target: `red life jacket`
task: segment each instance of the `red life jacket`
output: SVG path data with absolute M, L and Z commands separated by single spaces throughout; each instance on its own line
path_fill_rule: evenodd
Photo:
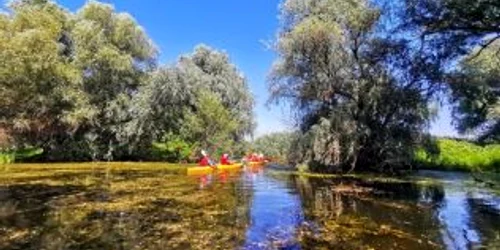
M 208 156 L 204 156 L 204 158 L 203 156 L 199 162 L 199 166 L 210 166 L 210 158 Z
M 221 156 L 220 160 L 220 164 L 223 165 L 231 165 L 231 162 L 230 162 L 228 157 L 225 157 L 224 155 L 222 156 Z

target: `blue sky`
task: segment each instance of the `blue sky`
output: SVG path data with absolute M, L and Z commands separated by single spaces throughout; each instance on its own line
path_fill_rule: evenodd
M 275 57 L 274 53 L 266 48 L 263 42 L 273 40 L 278 26 L 278 6 L 281 0 L 141 0 L 119 0 L 112 1 L 103 1 L 114 5 L 117 11 L 130 13 L 145 30 L 158 47 L 161 53 L 160 58 L 160 63 L 173 63 L 181 54 L 190 53 L 196 45 L 203 43 L 217 49 L 227 52 L 233 61 L 246 76 L 257 101 L 255 112 L 258 124 L 256 136 L 289 128 L 283 121 L 286 120 L 286 114 L 279 108 L 275 107 L 270 110 L 264 105 L 268 97 L 267 90 L 266 77 Z M 445 109 L 440 114 L 440 118 L 432 125 L 431 133 L 441 135 L 455 135 L 454 131 L 450 124 L 449 111 Z M 83 0 L 59 0 L 58 3 L 73 11 L 78 9 L 87 1 Z

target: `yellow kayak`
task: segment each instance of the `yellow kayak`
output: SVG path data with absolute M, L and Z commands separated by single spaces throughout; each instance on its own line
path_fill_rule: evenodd
M 187 170 L 187 174 L 190 175 L 194 175 L 207 174 L 211 173 L 215 171 L 236 171 L 241 169 L 243 165 L 244 164 L 238 163 L 230 165 L 218 165 L 215 167 L 200 167 L 202 166 L 194 167 L 189 167 Z

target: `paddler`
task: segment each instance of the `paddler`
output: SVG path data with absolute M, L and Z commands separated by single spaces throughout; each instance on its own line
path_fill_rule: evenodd
M 201 151 L 202 157 L 199 162 L 199 166 L 209 166 L 213 167 L 214 165 L 208 154 L 203 150 Z
M 222 155 L 220 159 L 220 164 L 223 165 L 229 165 L 234 164 L 230 161 L 229 156 L 229 154 L 226 153 L 222 154 Z

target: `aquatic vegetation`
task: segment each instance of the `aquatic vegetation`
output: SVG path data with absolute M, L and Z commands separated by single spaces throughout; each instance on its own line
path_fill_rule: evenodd
M 379 183 L 412 183 L 425 186 L 434 185 L 439 182 L 434 178 L 429 178 L 421 176 L 409 175 L 397 177 L 392 176 L 372 174 L 368 173 L 362 174 L 328 174 L 307 172 L 295 171 L 289 171 L 269 170 L 268 174 L 275 177 L 284 176 L 294 176 L 306 178 L 317 179 L 344 180 L 356 181 L 366 183 L 374 182 Z
M 39 165 L 21 165 L 0 171 L 0 248 L 45 249 L 172 249 L 221 249 L 234 248 L 242 243 L 247 222 L 244 212 L 248 207 L 237 188 L 210 190 L 199 190 L 197 180 L 173 173 L 183 167 L 157 164 L 103 164 L 77 164 L 71 168 L 71 164 Z M 234 187 L 234 182 L 225 184 Z
M 441 249 L 441 245 L 429 239 L 422 238 L 393 227 L 390 225 L 380 225 L 366 218 L 361 218 L 349 216 L 344 216 L 333 220 L 321 220 L 319 223 L 319 230 L 314 230 L 307 224 L 300 228 L 299 241 L 306 246 L 316 249 L 377 249 L 381 246 L 379 241 L 384 241 L 384 238 L 389 238 L 393 241 L 392 246 L 396 249 L 408 249 L 404 247 L 412 246 L 412 250 L 421 247 L 427 249 Z
M 354 179 L 331 181 L 327 179 L 301 178 L 297 184 L 300 194 L 304 201 L 304 212 L 308 222 L 303 224 L 299 229 L 298 239 L 305 248 L 320 249 L 383 249 L 387 247 L 391 249 L 441 249 L 440 234 L 435 222 L 431 206 L 442 201 L 443 191 L 438 188 L 431 188 L 410 183 L 364 183 Z
M 474 192 L 473 182 L 464 185 L 470 179 L 460 179 L 459 183 L 449 183 L 429 174 L 420 178 L 389 178 L 371 175 L 329 176 L 314 177 L 296 173 L 254 171 L 250 169 L 242 174 L 189 177 L 184 171 L 189 165 L 150 163 L 93 163 L 89 164 L 21 164 L 5 165 L 0 168 L 0 249 L 242 249 L 266 248 L 341 249 L 443 249 L 442 227 L 446 226 L 437 215 L 448 199 L 442 185 L 458 185 Z M 497 224 L 500 214 L 493 204 L 494 198 L 466 194 L 463 205 L 471 208 L 468 222 L 473 222 L 484 246 L 496 246 L 495 233 L 500 232 Z M 454 173 L 440 173 L 447 176 Z M 460 174 L 460 178 L 468 175 Z

